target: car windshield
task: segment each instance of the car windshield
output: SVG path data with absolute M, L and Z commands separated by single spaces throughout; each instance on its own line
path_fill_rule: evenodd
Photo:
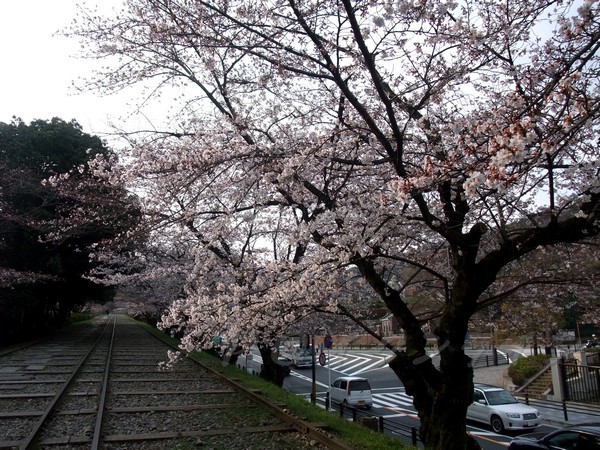
M 502 390 L 498 390 L 496 391 L 489 391 L 485 392 L 487 400 L 490 405 L 499 405 L 519 403 L 517 399 L 516 399 L 510 394 L 506 391 Z

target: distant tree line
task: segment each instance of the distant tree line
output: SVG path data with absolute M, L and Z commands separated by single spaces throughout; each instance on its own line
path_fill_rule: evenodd
M 133 199 L 120 187 L 103 185 L 93 177 L 86 164 L 97 156 L 108 157 L 112 153 L 99 137 L 86 134 L 75 120 L 67 122 L 58 118 L 47 120 L 34 120 L 29 125 L 15 117 L 11 123 L 0 123 L 0 344 L 6 344 L 35 336 L 49 327 L 62 325 L 69 313 L 89 301 L 106 302 L 112 298 L 114 290 L 94 283 L 83 276 L 99 263 L 90 260 L 88 248 L 114 236 L 136 223 L 138 216 Z M 88 219 L 85 225 L 70 229 L 64 225 L 87 208 L 101 208 L 111 218 L 102 222 Z M 70 172 L 69 189 L 61 189 L 46 181 L 53 177 Z

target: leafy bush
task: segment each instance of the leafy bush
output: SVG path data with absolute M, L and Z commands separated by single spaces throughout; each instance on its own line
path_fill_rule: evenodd
M 509 366 L 508 374 L 511 378 L 513 383 L 517 386 L 521 386 L 529 379 L 545 367 L 548 363 L 550 356 L 543 354 L 520 358 Z

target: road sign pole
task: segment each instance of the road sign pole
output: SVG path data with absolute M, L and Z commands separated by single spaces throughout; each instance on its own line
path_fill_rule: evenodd
M 316 374 L 315 347 L 315 342 L 314 333 L 312 336 L 312 380 L 311 399 L 311 403 L 316 404 Z
M 329 401 L 328 410 L 333 410 L 331 403 L 331 397 L 330 393 L 331 383 L 331 370 L 330 365 L 329 348 L 327 348 L 327 356 L 328 376 L 328 391 Z
M 330 357 L 330 353 L 329 351 L 333 344 L 333 341 L 331 335 L 327 334 L 326 335 L 324 339 L 324 345 L 326 349 L 327 347 L 327 355 L 328 377 L 328 390 L 329 404 L 328 409 L 331 408 L 332 410 L 331 405 L 332 401 L 330 393 L 331 383 L 331 378 Z

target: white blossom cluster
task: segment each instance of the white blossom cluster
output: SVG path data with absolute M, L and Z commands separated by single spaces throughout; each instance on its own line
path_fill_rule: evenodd
M 4 267 L 0 267 L 0 288 L 11 288 L 19 284 L 30 284 L 42 282 L 59 281 L 59 278 L 55 276 L 44 274 L 28 271 L 20 271 L 10 268 Z

